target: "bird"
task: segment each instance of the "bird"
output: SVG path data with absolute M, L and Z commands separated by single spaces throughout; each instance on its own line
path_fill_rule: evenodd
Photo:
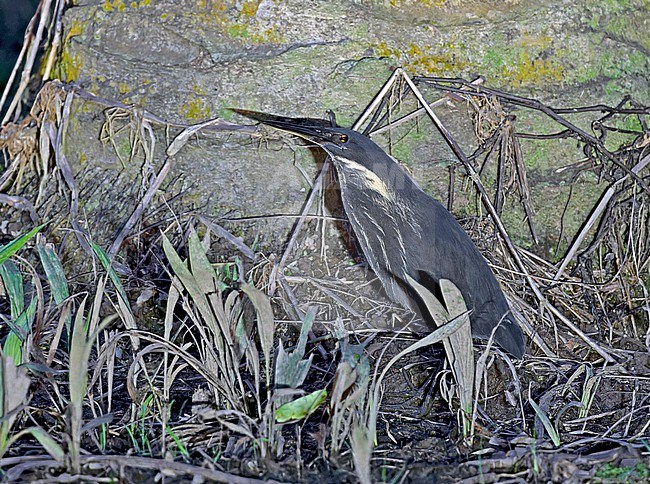
M 331 157 L 336 171 L 344 210 L 368 264 L 379 280 L 389 298 L 404 308 L 417 311 L 418 297 L 408 282 L 408 275 L 435 294 L 439 294 L 438 281 L 446 279 L 454 283 L 460 291 L 470 312 L 470 320 L 473 337 L 480 339 L 489 339 L 494 331 L 494 342 L 519 360 L 526 353 L 526 342 L 521 328 L 515 319 L 496 277 L 472 240 L 455 218 L 440 202 L 426 193 L 398 162 L 367 136 L 354 130 L 337 126 L 331 114 L 329 120 L 310 118 L 294 118 L 240 109 L 233 109 L 237 114 L 311 141 L 320 147 Z

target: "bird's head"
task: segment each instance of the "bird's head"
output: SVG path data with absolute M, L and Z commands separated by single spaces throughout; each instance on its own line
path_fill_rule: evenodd
M 299 118 L 283 117 L 249 110 L 232 109 L 234 112 L 280 130 L 293 134 L 313 142 L 322 148 L 343 166 L 358 165 L 360 169 L 374 170 L 377 163 L 385 163 L 390 160 L 386 153 L 368 137 L 356 131 L 336 126 L 334 119 L 326 120 L 310 118 Z

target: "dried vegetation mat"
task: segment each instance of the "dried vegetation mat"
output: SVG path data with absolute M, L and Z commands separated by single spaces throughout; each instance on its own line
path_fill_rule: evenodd
M 4 124 L 0 137 L 5 162 L 0 173 L 0 202 L 9 222 L 0 224 L 0 328 L 2 343 L 0 358 L 0 467 L 4 481 L 148 480 L 391 482 L 437 480 L 487 482 L 505 479 L 516 481 L 647 480 L 649 474 L 650 280 L 648 108 L 626 99 L 613 108 L 604 105 L 561 109 L 457 79 L 410 78 L 398 68 L 354 126 L 378 138 L 390 133 L 389 143 L 429 120 L 455 156 L 448 193 L 451 209 L 458 195 L 474 197 L 483 216 L 466 217 L 465 226 L 488 258 L 529 336 L 529 353 L 515 362 L 488 342 L 472 345 L 465 304 L 453 284 L 441 281 L 441 301 L 413 282 L 440 328 L 424 334 L 412 315 L 387 303 L 363 267 L 350 258 L 350 248 L 332 233 L 332 220 L 323 207 L 328 169 L 326 162 L 313 185 L 282 254 L 261 254 L 227 231 L 222 222 L 195 212 L 153 217 L 151 203 L 183 146 L 213 130 L 258 138 L 269 133 L 216 120 L 193 126 L 171 125 L 149 113 L 56 82 L 45 84 L 24 121 Z M 105 108 L 105 141 L 124 129 L 152 170 L 142 170 L 143 191 L 122 231 L 105 247 L 96 244 L 77 214 L 83 201 L 63 148 L 71 104 L 77 97 Z M 533 139 L 549 144 L 570 138 L 575 144 L 574 182 L 584 173 L 597 174 L 604 188 L 570 242 L 553 260 L 515 245 L 502 222 L 514 199 L 527 219 L 531 240 L 536 240 L 535 200 L 528 185 L 524 145 Z M 471 113 L 476 139 L 461 145 L 436 114 L 440 103 L 427 100 L 434 95 Z M 513 112 L 535 112 L 552 126 L 543 133 L 520 132 Z M 160 127 L 175 132 L 162 160 L 155 158 L 152 144 Z M 50 211 L 45 193 L 53 185 L 66 194 L 67 210 Z M 69 247 L 79 247 L 75 264 L 91 268 L 82 279 L 61 261 Z M 213 253 L 215 239 L 228 241 L 229 252 Z M 10 217 L 34 228 L 13 233 Z M 125 256 L 125 240 L 137 247 Z M 71 233 L 61 241 L 52 234 Z

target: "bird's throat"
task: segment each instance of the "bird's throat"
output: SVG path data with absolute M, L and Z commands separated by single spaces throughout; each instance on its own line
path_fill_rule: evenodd
M 360 164 L 337 155 L 333 156 L 335 163 L 339 165 L 339 170 L 347 180 L 349 182 L 357 181 L 359 188 L 365 188 L 374 191 L 382 197 L 388 200 L 393 200 L 394 194 L 390 188 L 383 182 L 377 174 Z

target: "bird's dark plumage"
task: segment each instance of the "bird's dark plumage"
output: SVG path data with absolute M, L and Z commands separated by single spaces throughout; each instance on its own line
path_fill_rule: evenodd
M 509 306 L 499 285 L 487 263 L 467 234 L 444 206 L 423 191 L 398 163 L 369 138 L 355 131 L 334 126 L 334 122 L 307 118 L 288 118 L 250 111 L 234 110 L 240 114 L 276 128 L 305 137 L 319 144 L 332 158 L 338 174 L 344 209 L 368 262 L 392 300 L 407 308 L 413 308 L 414 293 L 405 281 L 407 274 L 434 292 L 436 288 L 430 286 L 443 278 L 451 281 L 459 288 L 469 309 L 473 336 L 484 339 L 489 338 L 496 325 L 495 342 L 517 358 L 522 358 L 526 347 L 523 333 L 511 314 Z

